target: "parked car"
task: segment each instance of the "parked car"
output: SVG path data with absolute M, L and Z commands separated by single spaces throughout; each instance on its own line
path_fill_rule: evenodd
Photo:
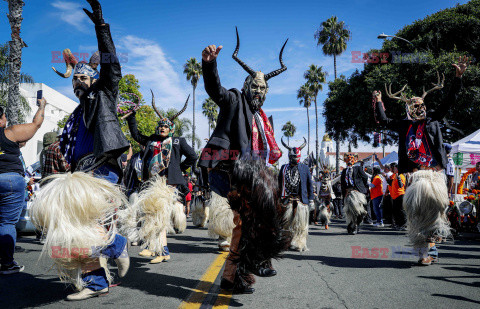
M 32 233 L 36 231 L 34 226 L 29 215 L 28 210 L 32 203 L 32 199 L 34 196 L 34 192 L 39 189 L 39 182 L 41 178 L 40 162 L 38 161 L 26 168 L 26 177 L 30 178 L 34 177 L 34 185 L 26 187 L 25 198 L 26 202 L 20 216 L 20 218 L 16 225 L 17 232 L 22 233 Z

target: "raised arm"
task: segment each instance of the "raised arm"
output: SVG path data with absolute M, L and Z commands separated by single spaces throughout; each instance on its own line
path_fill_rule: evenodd
M 85 13 L 88 15 L 95 25 L 98 44 L 98 49 L 100 53 L 100 57 L 99 61 L 101 65 L 100 70 L 100 78 L 98 82 L 111 92 L 116 92 L 118 88 L 118 83 L 122 77 L 120 64 L 116 54 L 116 49 L 112 39 L 109 26 L 104 20 L 101 6 L 98 0 L 87 0 L 91 6 L 92 12 L 84 9 Z
M 45 98 L 40 99 L 42 100 L 37 100 L 39 104 L 39 107 L 33 119 L 32 123 L 14 125 L 9 127 L 5 129 L 5 134 L 8 139 L 12 141 L 17 143 L 26 142 L 32 138 L 41 126 L 44 120 L 45 114 L 45 110 L 46 102 Z
M 222 86 L 220 80 L 217 69 L 216 59 L 219 53 L 223 47 L 219 45 L 218 49 L 215 45 L 210 45 L 205 48 L 202 53 L 202 67 L 204 83 L 206 92 L 213 100 L 217 105 L 221 106 L 229 103 L 233 99 L 235 95 Z
M 189 167 L 194 166 L 195 162 L 197 161 L 198 157 L 194 150 L 191 146 L 187 144 L 186 140 L 184 138 L 180 138 L 179 137 L 180 141 L 181 154 L 185 156 L 186 157 L 185 159 L 180 165 L 182 172 L 185 172 Z
M 131 136 L 135 141 L 144 146 L 147 146 L 148 142 L 148 137 L 142 134 L 138 131 L 137 122 L 136 123 L 135 113 L 133 113 L 126 118 Z
M 380 124 L 384 125 L 390 129 L 392 130 L 396 130 L 399 121 L 391 118 L 387 117 L 382 99 L 382 95 L 381 91 L 378 90 L 373 92 L 373 101 L 375 105 L 375 115 L 376 119 Z
M 470 62 L 467 57 L 460 57 L 458 64 L 452 64 L 455 68 L 456 72 L 455 73 L 455 77 L 447 95 L 443 100 L 439 107 L 435 110 L 431 112 L 430 116 L 433 120 L 437 120 L 439 121 L 446 117 L 450 107 L 455 104 L 458 94 L 462 87 L 462 75 L 466 70 Z

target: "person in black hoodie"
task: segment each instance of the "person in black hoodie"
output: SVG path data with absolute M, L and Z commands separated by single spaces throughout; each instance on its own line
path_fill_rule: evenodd
M 390 85 L 388 89 L 385 84 L 386 95 L 390 98 L 406 102 L 407 117 L 403 119 L 393 119 L 386 116 L 381 93 L 380 91 L 373 91 L 373 101 L 376 108 L 376 118 L 389 129 L 399 134 L 399 154 L 398 170 L 400 174 L 412 173 L 411 182 L 405 193 L 403 206 L 407 215 L 407 223 L 410 240 L 420 252 L 419 265 L 428 265 L 438 261 L 438 252 L 435 246 L 435 242 L 449 235 L 449 229 L 445 215 L 445 209 L 449 203 L 448 192 L 443 174 L 438 173 L 446 167 L 447 159 L 443 141 L 440 123 L 447 114 L 449 107 L 455 104 L 456 98 L 462 86 L 462 75 L 466 71 L 469 61 L 467 57 L 460 57 L 459 62 L 452 64 L 455 68 L 455 77 L 448 93 L 436 110 L 427 110 L 424 99 L 428 93 L 443 88 L 445 79 L 444 74 L 442 81 L 437 71 L 438 82 L 428 91 L 423 90 L 422 96 L 408 99 L 403 92 L 407 85 L 397 92 L 392 94 Z

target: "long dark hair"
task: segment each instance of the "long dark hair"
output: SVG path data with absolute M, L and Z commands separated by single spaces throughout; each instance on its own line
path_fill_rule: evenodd
M 373 167 L 372 179 L 372 181 L 374 177 L 381 173 L 381 171 L 379 167 Z

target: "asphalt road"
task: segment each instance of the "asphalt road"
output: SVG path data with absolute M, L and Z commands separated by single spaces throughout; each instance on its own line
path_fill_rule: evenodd
M 116 279 L 108 295 L 79 302 L 68 302 L 63 299 L 73 291 L 58 279 L 48 260 L 38 260 L 42 246 L 31 236 L 22 236 L 16 243 L 27 250 L 15 254 L 16 261 L 25 265 L 25 271 L 20 274 L 0 277 L 0 308 L 19 308 L 36 307 L 63 308 L 177 308 L 181 305 L 185 308 L 208 308 L 222 303 L 231 307 L 256 308 L 458 308 L 480 308 L 480 235 L 467 235 L 452 242 L 439 245 L 440 264 L 424 267 L 416 266 L 417 258 L 411 255 L 405 234 L 385 228 L 364 227 L 358 235 L 352 236 L 346 234 L 344 222 L 334 221 L 329 230 L 312 226 L 307 244 L 310 250 L 304 253 L 286 252 L 283 259 L 273 263 L 279 274 L 271 278 L 257 278 L 256 291 L 253 295 L 218 295 L 223 256 L 216 251 L 216 242 L 208 238 L 206 229 L 200 229 L 189 226 L 185 234 L 169 236 L 169 247 L 172 259 L 168 262 L 154 265 L 148 263 L 149 259 L 138 256 L 139 247 L 130 247 L 131 268 L 127 276 L 121 280 Z M 112 272 L 117 273 L 112 263 Z

